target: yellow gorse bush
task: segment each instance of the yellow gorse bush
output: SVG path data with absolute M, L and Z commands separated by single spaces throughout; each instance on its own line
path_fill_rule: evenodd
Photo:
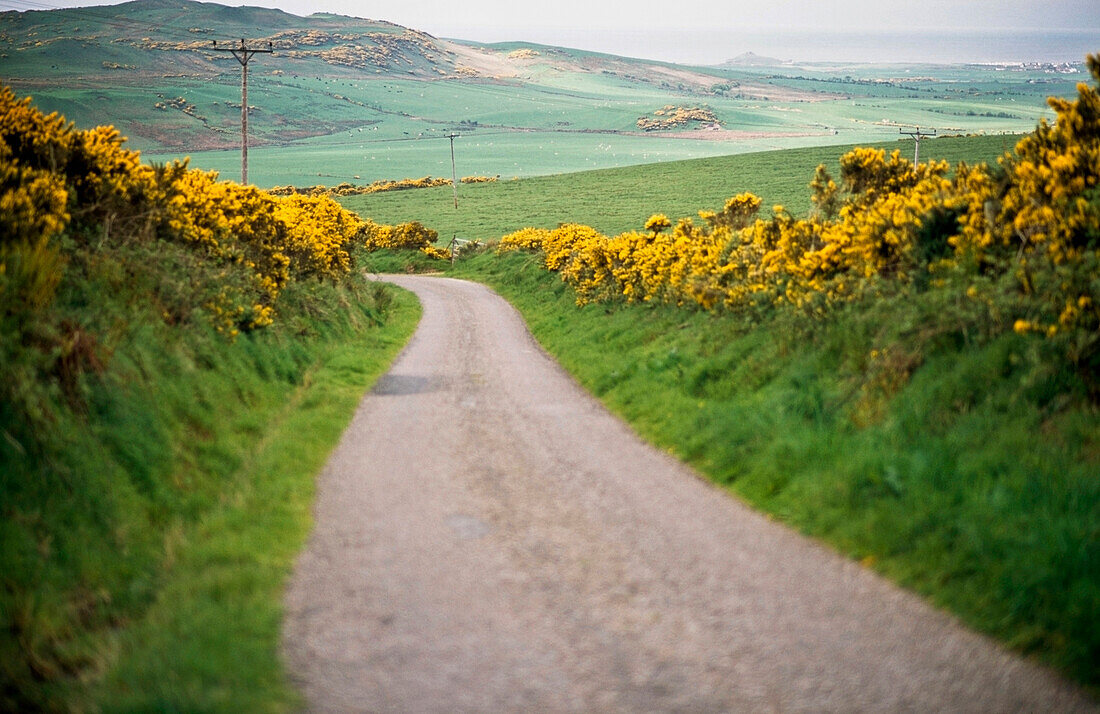
M 1017 143 L 1015 154 L 1006 161 L 1011 181 L 1008 189 L 1001 198 L 994 231 L 1003 242 L 1026 249 L 1035 247 L 1044 250 L 1059 264 L 1077 258 L 1100 231 L 1100 213 L 1094 200 L 1090 202 L 1089 193 L 1095 195 L 1100 175 L 1100 95 L 1095 88 L 1082 83 L 1078 85 L 1078 99 L 1073 102 L 1054 97 L 1048 101 L 1058 116 L 1053 125 L 1042 119 L 1037 130 Z M 1089 57 L 1089 69 L 1100 82 L 1100 57 Z
M 544 241 L 549 232 L 548 230 L 537 228 L 524 228 L 502 237 L 499 246 L 500 251 L 523 250 L 534 250 L 541 249 Z
M 0 86 L 0 317 L 13 317 L 19 322 L 51 303 L 60 278 L 62 259 L 52 240 L 66 229 L 71 219 L 69 208 L 70 191 L 59 170 L 67 164 L 74 141 L 71 128 L 56 114 L 45 116 L 32 107 L 29 99 L 19 100 L 9 88 Z
M 639 129 L 646 132 L 657 131 L 665 131 L 695 123 L 707 123 L 718 124 L 720 121 L 714 111 L 708 107 L 691 107 L 667 105 L 665 107 L 652 112 L 653 116 L 644 116 L 637 119 L 636 124 Z
M 438 232 L 423 226 L 418 220 L 392 226 L 368 223 L 364 231 L 364 245 L 368 250 L 389 249 L 406 249 L 417 250 L 431 246 L 438 238 Z
M 139 153 L 123 147 L 125 140 L 112 126 L 80 131 L 56 114 L 44 115 L 31 105 L 30 98 L 18 99 L 9 87 L 0 87 L 0 310 L 22 314 L 49 304 L 63 275 L 64 261 L 56 239 L 64 233 L 91 249 L 115 243 L 170 240 L 192 247 L 201 259 L 220 269 L 220 286 L 200 298 L 217 329 L 230 335 L 271 324 L 278 295 L 291 281 L 312 278 L 338 280 L 353 268 L 352 248 L 377 241 L 446 253 L 430 247 L 437 235 L 417 223 L 393 227 L 365 222 L 327 196 L 277 195 L 219 179 L 216 173 L 188 169 L 184 161 L 158 167 L 142 164 Z M 410 187 L 441 184 L 428 177 L 386 185 Z M 186 319 L 166 311 L 166 319 Z
M 3 244 L 31 243 L 50 238 L 60 233 L 68 224 L 70 217 L 67 208 L 69 193 L 59 176 L 50 172 L 24 166 L 12 158 L 11 148 L 6 144 L 0 142 L 0 228 Z
M 294 271 L 299 274 L 338 279 L 352 268 L 352 258 L 349 251 L 363 229 L 364 223 L 358 216 L 344 209 L 332 199 L 326 196 L 316 197 L 292 196 L 277 200 L 275 217 L 287 226 L 286 248 L 291 260 Z
M 450 250 L 433 245 L 438 238 L 437 232 L 424 226 L 419 221 L 413 221 L 391 226 L 375 224 L 367 220 L 360 232 L 363 246 L 369 251 L 384 249 L 395 250 L 415 250 L 435 260 L 450 260 L 452 256 Z
M 1079 83 L 1077 100 L 1049 99 L 1057 121 L 1043 121 L 994 167 L 957 165 L 952 176 L 947 162 L 935 161 L 915 166 L 896 152 L 858 147 L 842 157 L 839 183 L 820 165 L 810 183 L 815 212 L 802 220 L 775 205 L 770 218 L 756 218 L 761 201 L 750 193 L 731 198 L 720 212 L 700 212 L 703 225 L 684 218 L 673 227 L 665 215 L 653 215 L 643 231 L 608 237 L 587 226 L 567 223 L 554 230 L 526 228 L 502 238 L 501 250 L 541 250 L 546 269 L 557 272 L 576 289 L 578 304 L 612 298 L 740 309 L 752 305 L 789 305 L 813 315 L 831 305 L 872 296 L 883 290 L 943 288 L 946 275 L 974 274 L 972 284 L 962 287 L 962 300 L 989 300 L 976 285 L 993 274 L 1011 277 L 1012 311 L 1028 313 L 1008 323 L 1015 331 L 1063 337 L 1069 358 L 1082 365 L 1100 359 L 1100 151 L 1100 58 L 1091 56 L 1086 60 L 1095 84 Z
M 427 176 L 420 178 L 409 178 L 394 180 L 378 180 L 364 186 L 345 182 L 333 186 L 317 185 L 309 187 L 279 186 L 270 189 L 271 194 L 279 196 L 301 195 L 316 196 L 344 196 L 365 195 L 382 192 L 424 188 L 432 188 L 451 185 L 451 179 Z M 460 183 L 496 182 L 500 177 L 477 176 L 470 176 L 460 179 Z
M 215 172 L 189 171 L 179 179 L 168 207 L 170 228 L 177 237 L 198 245 L 213 259 L 221 263 L 242 268 L 250 277 L 248 290 L 223 289 L 208 304 L 209 311 L 216 316 L 219 330 L 226 331 L 254 329 L 272 323 L 274 302 L 291 277 L 287 226 L 276 217 L 277 199 L 253 187 L 218 180 Z

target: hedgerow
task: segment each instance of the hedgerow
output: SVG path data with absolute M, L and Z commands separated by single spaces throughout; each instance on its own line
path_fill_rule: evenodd
M 553 230 L 527 228 L 502 238 L 501 249 L 541 249 L 545 267 L 575 287 L 578 305 L 597 300 L 657 301 L 744 312 L 787 310 L 813 318 L 823 317 L 838 306 L 898 294 L 920 295 L 944 304 L 943 321 L 962 333 L 994 335 L 1013 330 L 1043 341 L 1042 349 L 1072 365 L 1093 400 L 1100 399 L 1100 90 L 1100 57 L 1086 60 L 1095 84 L 1080 83 L 1076 100 L 1049 99 L 1056 121 L 1043 121 L 994 166 L 932 162 L 915 165 L 894 151 L 858 148 L 842 156 L 839 183 L 821 165 L 810 184 L 815 211 L 805 218 L 795 218 L 782 206 L 773 206 L 770 218 L 758 217 L 761 199 L 748 193 L 731 198 L 720 212 L 700 212 L 701 224 L 687 217 L 673 225 L 664 214 L 651 217 L 643 230 L 610 237 L 583 225 L 565 224 Z
M 4 403 L 3 434 L 19 443 L 33 436 L 50 385 L 65 387 L 83 371 L 108 360 L 109 349 L 89 329 L 90 316 L 73 316 L 54 308 L 59 291 L 70 291 L 84 276 L 108 274 L 119 289 L 142 285 L 141 297 L 167 326 L 205 323 L 228 338 L 267 327 L 279 318 L 279 297 L 294 281 L 343 281 L 354 268 L 356 250 L 370 249 L 386 235 L 437 258 L 450 256 L 432 246 L 425 228 L 381 226 L 359 218 L 327 196 L 278 195 L 219 179 L 216 173 L 190 169 L 185 160 L 157 166 L 142 163 L 140 154 L 125 147 L 125 140 L 112 126 L 80 130 L 56 114 L 45 115 L 7 87 L 0 87 L 0 397 Z M 173 262 L 181 263 L 174 273 L 162 268 Z M 126 319 L 109 329 L 125 329 Z

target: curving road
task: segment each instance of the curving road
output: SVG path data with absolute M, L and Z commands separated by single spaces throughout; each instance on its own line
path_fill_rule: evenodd
M 364 401 L 320 478 L 314 530 L 286 593 L 285 658 L 312 711 L 496 712 L 511 711 L 973 711 L 1093 711 L 1096 705 L 1050 673 L 1009 654 L 868 571 L 760 516 L 642 441 L 578 387 L 533 341 L 517 313 L 489 289 L 449 278 L 385 277 L 417 294 L 424 307 L 422 322 L 408 347 Z

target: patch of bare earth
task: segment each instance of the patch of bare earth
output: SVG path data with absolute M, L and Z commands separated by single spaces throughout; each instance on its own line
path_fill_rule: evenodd
M 485 77 L 496 78 L 522 78 L 535 66 L 545 66 L 564 72 L 577 72 L 595 74 L 609 73 L 624 79 L 662 86 L 683 87 L 700 94 L 709 94 L 714 85 L 728 82 L 720 77 L 686 68 L 649 63 L 642 60 L 633 61 L 609 57 L 592 57 L 574 58 L 560 51 L 551 51 L 531 57 L 516 57 L 504 52 L 440 40 L 436 43 L 444 50 L 453 54 L 456 65 L 472 68 Z M 804 91 L 793 88 L 753 83 L 738 83 L 733 91 L 747 99 L 761 99 L 780 102 L 816 102 L 845 98 L 842 94 Z
M 444 40 L 436 40 L 436 44 L 445 51 L 453 54 L 455 65 L 471 68 L 487 78 L 514 78 L 520 76 L 523 68 L 522 64 L 525 60 L 510 59 L 506 54 L 497 52 L 484 48 L 476 47 Z

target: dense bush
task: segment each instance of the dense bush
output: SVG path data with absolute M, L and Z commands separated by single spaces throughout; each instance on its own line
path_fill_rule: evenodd
M 438 238 L 438 233 L 416 221 L 391 226 L 380 226 L 369 222 L 365 231 L 364 247 L 369 251 L 382 250 L 415 250 L 433 259 L 450 259 L 450 251 L 434 246 Z
M 271 195 L 284 196 L 302 195 L 309 196 L 338 196 L 343 197 L 422 188 L 431 188 L 452 185 L 451 179 L 427 176 L 417 179 L 379 180 L 369 184 L 361 185 L 344 182 L 335 186 L 317 185 L 309 187 L 281 186 L 273 187 L 270 191 Z M 468 176 L 461 179 L 460 183 L 473 183 L 496 182 L 499 177 L 477 176 Z

